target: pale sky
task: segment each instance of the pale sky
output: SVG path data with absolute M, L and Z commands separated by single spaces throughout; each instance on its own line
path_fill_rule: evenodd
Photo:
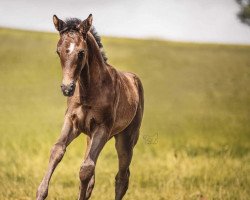
M 60 18 L 77 17 L 84 20 L 91 12 L 94 17 L 94 24 L 97 30 L 101 35 L 110 36 L 142 38 L 157 38 L 169 40 L 223 43 L 229 43 L 250 44 L 250 27 L 243 24 L 237 19 L 236 14 L 239 10 L 239 6 L 235 2 L 235 0 L 70 0 L 38 0 L 0 0 L 0 26 L 32 30 L 55 31 L 52 21 L 52 15 L 55 14 Z

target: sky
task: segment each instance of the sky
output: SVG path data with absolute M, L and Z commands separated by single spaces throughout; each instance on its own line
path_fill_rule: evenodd
M 55 31 L 52 21 L 53 14 L 56 14 L 59 18 L 64 19 L 68 17 L 77 17 L 83 20 L 92 12 L 94 19 L 93 23 L 99 33 L 106 36 L 141 38 L 153 38 L 180 41 L 222 43 L 245 44 L 250 44 L 250 27 L 241 23 L 236 16 L 240 8 L 234 0 L 49 0 L 0 0 L 0 27 L 7 27 L 32 30 L 45 31 Z

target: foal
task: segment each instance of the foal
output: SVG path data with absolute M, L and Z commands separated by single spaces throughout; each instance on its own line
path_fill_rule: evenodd
M 87 147 L 85 157 L 79 171 L 80 185 L 79 200 L 86 200 L 90 198 L 94 186 L 95 178 L 95 168 L 98 157 L 106 142 L 114 136 L 116 141 L 115 145 L 119 160 L 119 170 L 115 179 L 115 200 L 121 200 L 127 191 L 128 187 L 130 173 L 129 168 L 133 153 L 133 149 L 137 142 L 139 135 L 139 129 L 141 124 L 143 113 L 143 88 L 139 79 L 135 74 L 124 72 L 120 72 L 107 63 L 107 59 L 102 50 L 102 45 L 99 37 L 92 26 L 92 16 L 91 14 L 83 21 L 75 18 L 64 21 L 54 15 L 53 20 L 55 27 L 60 32 L 60 38 L 57 46 L 57 50 L 61 63 L 63 74 L 63 79 L 61 87 L 63 93 L 67 97 L 67 108 L 60 137 L 52 148 L 48 168 L 44 177 L 37 191 L 37 200 L 43 200 L 47 197 L 49 184 L 52 175 L 56 167 L 63 157 L 66 151 L 66 147 L 82 132 L 87 135 Z

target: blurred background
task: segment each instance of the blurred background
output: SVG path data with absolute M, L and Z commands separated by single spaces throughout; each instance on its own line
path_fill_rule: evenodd
M 41 1 L 21 0 L 15 0 L 11 1 L 0 1 L 0 11 L 1 15 L 0 22 L 1 26 L 32 30 L 49 31 L 56 31 L 51 23 L 52 17 L 55 13 L 59 18 L 76 17 L 84 20 L 89 13 L 93 13 L 95 25 L 100 33 L 100 34 L 110 36 L 125 37 L 148 38 L 148 37 L 182 41 L 233 43 L 250 44 L 250 29 L 239 22 L 236 16 L 240 9 L 240 5 L 234 0 L 221 0 L 217 1 L 201 0 L 197 1 L 193 0 L 180 0 L 176 1 L 170 0 L 158 0 L 154 1 L 148 0 L 130 0 L 126 1 L 118 0 L 56 0 L 52 1 L 46 0 Z M 247 0 L 237 0 L 243 4 L 249 0 Z
M 1 0 L 0 5 L 0 165 L 0 199 L 17 200 L 25 200 L 34 199 L 36 191 L 46 169 L 51 148 L 60 132 L 66 107 L 66 98 L 61 94 L 60 87 L 62 75 L 59 60 L 55 50 L 59 37 L 54 28 L 52 17 L 54 13 L 60 18 L 77 17 L 84 20 L 91 12 L 95 18 L 93 23 L 101 36 L 108 59 L 108 63 L 123 71 L 131 71 L 139 75 L 143 83 L 145 92 L 145 112 L 140 139 L 136 147 L 131 167 L 130 187 L 124 199 L 138 200 L 143 199 L 163 200 L 167 199 L 190 200 L 246 200 L 250 199 L 250 122 L 250 0 L 222 0 L 216 1 L 202 0 L 198 1 L 172 0 L 136 0 L 132 1 L 110 0 L 36 1 L 20 0 L 7 1 Z M 48 199 L 77 199 L 79 181 L 78 174 L 86 146 L 86 137 L 82 135 L 70 145 L 64 158 L 53 175 Z M 96 185 L 91 199 L 114 199 L 114 179 L 117 172 L 117 158 L 113 138 L 101 153 L 96 170 Z

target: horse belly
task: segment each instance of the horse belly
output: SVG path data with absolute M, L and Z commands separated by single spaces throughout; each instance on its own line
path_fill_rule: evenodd
M 134 74 L 129 73 L 125 73 L 124 76 L 121 81 L 120 88 L 120 94 L 118 103 L 116 111 L 115 123 L 114 124 L 112 132 L 114 136 L 115 135 L 123 130 L 130 124 L 134 117 L 136 113 L 139 101 L 139 94 L 137 86 L 137 84 L 135 81 Z

